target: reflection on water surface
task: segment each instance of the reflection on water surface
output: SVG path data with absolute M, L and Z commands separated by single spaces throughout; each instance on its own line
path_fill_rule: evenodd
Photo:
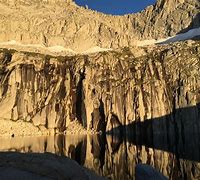
M 186 141 L 178 144 L 166 144 L 166 137 L 160 135 L 154 140 L 146 142 L 146 139 L 140 139 L 140 141 L 136 138 L 131 137 L 127 137 L 123 139 L 111 136 L 72 136 L 66 136 L 58 135 L 60 136 L 40 137 L 24 137 L 4 138 L 0 138 L 1 143 L 0 146 L 0 151 L 36 152 L 51 152 L 63 156 L 67 156 L 75 160 L 80 164 L 88 168 L 93 170 L 98 174 L 106 177 L 109 179 L 134 179 L 135 169 L 135 165 L 139 163 L 144 163 L 149 164 L 154 167 L 170 179 L 200 179 L 200 168 L 199 143 L 192 138 L 190 142 Z M 196 136 L 195 139 L 199 139 Z

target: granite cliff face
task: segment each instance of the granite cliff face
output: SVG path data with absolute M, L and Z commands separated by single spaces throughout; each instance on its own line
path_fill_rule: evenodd
M 76 131 L 84 134 L 84 128 L 91 132 L 97 131 L 117 133 L 125 132 L 130 133 L 140 133 L 141 122 L 153 122 L 146 128 L 156 133 L 160 133 L 158 126 L 163 126 L 163 131 L 169 132 L 174 131 L 165 122 L 174 124 L 173 128 L 182 127 L 183 122 L 188 122 L 196 133 L 195 125 L 189 122 L 188 117 L 198 118 L 199 88 L 199 64 L 200 50 L 198 41 L 187 41 L 173 44 L 138 47 L 134 45 L 137 40 L 141 40 L 171 36 L 179 32 L 199 27 L 199 0 L 158 0 L 156 4 L 147 8 L 140 13 L 122 16 L 116 16 L 106 15 L 79 7 L 72 1 L 51 0 L 47 1 L 13 1 L 0 0 L 0 41 L 5 43 L 0 45 L 0 119 L 0 135 L 23 135 L 64 133 Z M 94 47 L 113 48 L 102 52 L 90 53 L 63 53 L 68 48 L 79 52 Z M 197 108 L 186 115 L 181 109 L 192 106 Z M 176 116 L 183 119 L 179 122 L 174 121 Z M 14 40 L 14 44 L 4 42 Z M 155 120 L 162 117 L 162 121 Z M 176 109 L 181 111 L 176 113 Z
M 139 37 L 141 39 L 149 39 L 153 38 L 153 39 L 165 37 L 172 36 L 178 33 L 185 32 L 192 28 L 195 28 L 200 26 L 200 16 L 199 12 L 200 4 L 199 0 L 193 0 L 195 1 L 187 0 L 158 0 L 156 4 L 153 6 L 148 7 L 143 11 L 142 12 L 132 16 L 133 19 L 131 21 L 133 22 L 134 28 L 137 31 L 135 32 Z
M 33 1 L 15 0 L 0 0 L 0 42 L 15 40 L 24 44 L 40 44 L 46 46 L 61 46 L 72 49 L 79 52 L 86 50 L 95 46 L 106 48 L 116 48 L 126 46 L 131 46 L 135 45 L 137 40 L 152 39 L 162 38 L 174 35 L 180 32 L 196 27 L 200 25 L 199 18 L 199 12 L 200 4 L 199 0 L 158 0 L 154 6 L 147 7 L 145 10 L 140 13 L 121 16 L 117 16 L 105 15 L 94 11 L 79 7 L 70 1 L 58 0 L 51 0 L 41 1 L 37 0 Z
M 96 53 L 88 55 L 66 56 L 53 56 L 27 52 L 19 52 L 12 50 L 1 49 L 0 59 L 1 61 L 1 71 L 0 102 L 1 134 L 5 134 L 9 135 L 16 134 L 20 135 L 24 134 L 29 135 L 34 134 L 64 132 L 73 121 L 77 121 L 81 124 L 88 130 L 104 131 L 108 132 L 112 130 L 116 133 L 120 133 L 123 128 L 130 132 L 134 130 L 128 127 L 134 123 L 146 121 L 161 117 L 169 119 L 168 123 L 174 123 L 173 117 L 178 116 L 190 124 L 189 119 L 191 117 L 198 118 L 199 88 L 199 70 L 200 66 L 199 62 L 200 54 L 199 42 L 189 41 L 182 43 L 177 43 L 173 45 L 151 47 L 143 47 L 126 48 L 115 51 Z M 191 106 L 197 107 L 185 116 L 181 109 Z M 154 132 L 158 132 L 156 126 L 159 120 L 154 122 L 155 127 Z M 167 124 L 163 123 L 158 125 L 167 128 Z M 190 126 L 197 130 L 194 123 Z M 175 113 L 176 109 L 180 109 L 180 113 Z
M 116 16 L 106 15 L 77 6 L 72 0 L 33 0 L 0 0 L 0 136 L 11 136 L 1 139 L 0 151 L 15 150 L 21 152 L 50 152 L 71 157 L 86 167 L 94 170 L 100 175 L 115 179 L 133 179 L 135 174 L 135 165 L 139 163 L 149 164 L 171 179 L 200 179 L 199 163 L 191 161 L 199 161 L 200 97 L 200 41 L 196 38 L 192 40 L 173 43 L 138 47 L 137 40 L 159 39 L 172 36 L 178 33 L 193 32 L 188 30 L 200 27 L 199 14 L 200 0 L 158 0 L 156 4 L 139 13 L 122 16 Z M 0 158 L 12 164 L 26 168 L 26 164 L 17 156 L 16 162 L 11 159 L 7 161 L 0 153 Z M 39 138 L 33 137 L 14 137 L 18 136 L 49 135 L 56 134 L 70 134 L 69 140 L 66 136 L 43 136 Z M 83 137 L 79 134 L 92 134 L 96 132 L 102 132 L 102 136 Z M 71 134 L 76 133 L 81 140 L 74 140 Z M 41 175 L 40 169 L 33 167 L 36 175 Z M 81 169 L 85 179 L 89 175 L 85 170 Z M 52 173 L 43 166 L 42 172 Z M 113 136 L 105 136 L 104 132 Z

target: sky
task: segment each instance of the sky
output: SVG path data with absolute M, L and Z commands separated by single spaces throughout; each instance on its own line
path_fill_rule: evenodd
M 88 5 L 89 8 L 95 10 L 102 12 L 107 14 L 120 15 L 131 13 L 135 13 L 140 11 L 147 7 L 148 5 L 155 4 L 156 0 L 75 0 L 75 2 L 79 5 L 83 6 Z

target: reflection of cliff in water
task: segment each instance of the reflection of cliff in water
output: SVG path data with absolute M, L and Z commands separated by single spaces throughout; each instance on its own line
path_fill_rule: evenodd
M 93 170 L 100 175 L 105 176 L 109 179 L 133 179 L 135 172 L 135 165 L 139 163 L 144 163 L 149 164 L 171 179 L 198 179 L 200 176 L 200 167 L 199 144 L 194 140 L 199 138 L 198 134 L 192 136 L 190 143 L 187 140 L 187 143 L 183 142 L 165 145 L 167 137 L 163 134 L 152 141 L 145 141 L 145 139 L 141 139 L 140 144 L 137 145 L 138 139 L 134 137 L 129 137 L 122 139 L 115 136 L 85 136 L 81 137 L 73 136 L 38 137 L 29 137 L 1 138 L 0 150 L 3 151 L 36 152 L 49 152 L 70 157 L 75 160 L 80 164 Z M 174 149 L 182 149 L 182 151 L 174 151 Z
M 122 134 L 114 135 L 100 136 L 96 135 L 92 136 L 80 136 L 72 135 L 64 136 L 28 137 L 0 138 L 0 151 L 38 152 L 51 152 L 63 156 L 67 156 L 75 160 L 80 164 L 88 168 L 92 169 L 98 174 L 106 177 L 109 179 L 133 179 L 135 172 L 135 165 L 139 163 L 149 164 L 171 179 L 200 179 L 200 140 L 199 131 L 200 127 L 199 114 L 199 105 L 191 107 L 175 109 L 171 114 L 162 117 L 146 120 L 142 122 L 137 121 L 129 125 L 120 128 L 119 132 L 117 128 L 113 130 L 121 133 Z
M 200 152 L 200 142 L 199 138 L 200 122 L 199 120 L 200 104 L 196 105 L 198 106 L 194 106 L 176 109 L 170 114 L 160 117 L 146 120 L 142 122 L 138 121 L 132 123 L 128 125 L 113 129 L 114 130 L 109 133 L 113 133 L 120 130 L 121 132 L 120 136 L 125 137 L 126 141 L 128 141 L 133 144 L 141 145 L 145 145 L 147 147 L 151 147 L 165 151 L 167 151 L 177 155 L 178 157 L 194 161 L 200 161 L 199 150 Z

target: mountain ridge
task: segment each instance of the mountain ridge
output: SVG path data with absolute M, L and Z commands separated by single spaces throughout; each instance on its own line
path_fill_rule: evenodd
M 41 44 L 47 46 L 61 46 L 72 49 L 76 51 L 83 51 L 96 46 L 103 48 L 113 48 L 113 49 L 126 46 L 134 46 L 137 40 L 155 39 L 162 38 L 174 35 L 187 28 L 193 23 L 196 17 L 196 23 L 190 27 L 199 27 L 199 14 L 200 2 L 197 0 L 187 0 L 183 1 L 175 0 L 160 0 L 154 5 L 148 7 L 139 13 L 121 16 L 106 15 L 95 11 L 80 7 L 74 3 L 33 3 L 38 1 L 26 1 L 26 4 L 13 5 L 5 4 L 9 1 L 1 0 L 0 3 L 0 41 L 2 42 L 15 40 L 24 44 Z M 15 1 L 10 2 L 24 2 L 23 0 Z M 175 1 L 176 7 L 174 4 Z

